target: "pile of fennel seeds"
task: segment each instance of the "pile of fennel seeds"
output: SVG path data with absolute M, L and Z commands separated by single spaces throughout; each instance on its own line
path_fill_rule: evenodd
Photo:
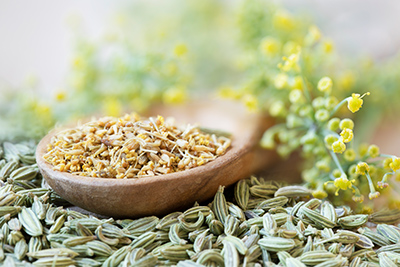
M 313 199 L 309 190 L 301 186 L 290 186 L 256 177 L 240 181 L 226 192 L 221 186 L 210 204 L 202 206 L 197 205 L 184 211 L 176 211 L 162 217 L 151 216 L 135 219 L 102 219 L 65 208 L 66 203 L 54 192 L 40 186 L 42 178 L 35 164 L 34 147 L 19 144 L 3 143 L 0 148 L 0 266 L 176 266 L 180 267 L 213 266 L 246 266 L 250 267 L 273 266 L 398 266 L 400 259 L 400 228 L 396 224 L 400 219 L 400 210 L 382 210 L 370 215 L 355 214 L 347 206 L 334 206 L 328 201 Z
M 200 166 L 225 153 L 231 143 L 230 138 L 202 132 L 198 127 L 189 125 L 181 128 L 174 125 L 172 120 L 165 120 L 160 115 L 156 118 L 141 118 L 136 113 L 119 118 L 106 117 L 84 124 L 75 128 L 62 131 L 55 135 L 48 146 L 48 152 L 44 155 L 44 159 L 55 167 L 52 169 L 78 175 L 103 178 L 137 178 L 172 173 Z

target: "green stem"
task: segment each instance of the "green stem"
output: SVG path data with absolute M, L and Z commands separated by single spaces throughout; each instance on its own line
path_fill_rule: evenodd
M 346 98 L 344 99 L 338 104 L 336 106 L 331 112 L 331 117 L 336 113 L 341 106 L 347 102 L 349 98 Z
M 329 152 L 332 158 L 337 166 L 343 175 L 344 173 L 345 175 L 345 173 L 340 163 L 338 158 L 337 157 L 337 156 L 333 151 L 329 150 Z
M 370 189 L 371 194 L 372 193 L 375 193 L 376 191 L 371 178 L 368 172 L 366 172 L 365 175 L 367 177 Z
M 379 157 L 383 157 L 390 158 L 396 157 L 395 156 L 387 154 L 379 154 Z

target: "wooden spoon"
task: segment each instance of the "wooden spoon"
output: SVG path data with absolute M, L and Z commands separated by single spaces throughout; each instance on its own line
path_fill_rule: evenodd
M 176 118 L 177 123 L 195 123 L 208 128 L 226 131 L 232 134 L 232 145 L 226 153 L 213 161 L 201 166 L 180 172 L 157 176 L 135 179 L 114 179 L 85 177 L 53 170 L 52 166 L 43 159 L 43 155 L 47 152 L 47 146 L 54 135 L 58 131 L 54 131 L 42 139 L 37 148 L 36 155 L 37 163 L 43 176 L 54 191 L 71 203 L 85 209 L 99 214 L 116 217 L 137 217 L 151 215 L 162 215 L 191 206 L 195 201 L 202 202 L 211 198 L 216 192 L 219 185 L 228 186 L 254 173 L 275 163 L 278 159 L 275 153 L 261 149 L 258 144 L 263 132 L 273 124 L 273 119 L 254 114 L 250 114 L 239 104 L 230 102 L 212 101 L 200 101 L 177 107 L 159 107 L 152 110 L 150 115 L 172 116 Z

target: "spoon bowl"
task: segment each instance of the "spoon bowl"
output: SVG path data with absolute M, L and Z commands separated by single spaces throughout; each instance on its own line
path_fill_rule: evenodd
M 216 192 L 219 185 L 228 186 L 254 173 L 275 163 L 278 158 L 274 152 L 261 149 L 258 143 L 264 131 L 273 124 L 272 119 L 258 114 L 250 114 L 239 104 L 230 102 L 212 101 L 200 101 L 176 107 L 159 106 L 151 110 L 149 115 L 173 116 L 178 123 L 197 123 L 203 127 L 219 130 L 231 133 L 232 144 L 225 154 L 202 166 L 179 172 L 151 177 L 127 179 L 95 178 L 75 175 L 65 172 L 55 171 L 51 165 L 42 158 L 47 151 L 47 146 L 58 130 L 53 131 L 44 137 L 38 145 L 36 153 L 37 164 L 44 178 L 54 191 L 72 204 L 92 212 L 108 216 L 130 218 L 152 215 L 162 215 L 191 206 L 195 201 L 202 202 L 211 198 Z

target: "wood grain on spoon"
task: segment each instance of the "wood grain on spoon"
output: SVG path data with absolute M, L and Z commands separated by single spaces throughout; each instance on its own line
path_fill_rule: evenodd
M 201 202 L 207 200 L 213 196 L 220 185 L 230 185 L 251 174 L 276 162 L 277 157 L 274 152 L 262 150 L 258 145 L 259 140 L 265 130 L 273 124 L 272 120 L 256 114 L 250 114 L 239 104 L 230 102 L 212 101 L 200 101 L 177 107 L 158 107 L 153 109 L 149 115 L 174 116 L 178 124 L 183 123 L 199 124 L 200 126 L 232 133 L 232 145 L 225 154 L 202 166 L 180 172 L 157 176 L 135 179 L 123 179 L 119 180 L 102 178 L 95 178 L 79 176 L 53 170 L 51 165 L 44 160 L 43 156 L 47 150 L 47 146 L 56 130 L 44 137 L 38 145 L 36 154 L 38 166 L 49 185 L 61 196 L 73 204 L 93 212 L 104 215 L 118 217 L 137 217 L 151 215 L 161 215 L 191 206 L 196 201 Z

